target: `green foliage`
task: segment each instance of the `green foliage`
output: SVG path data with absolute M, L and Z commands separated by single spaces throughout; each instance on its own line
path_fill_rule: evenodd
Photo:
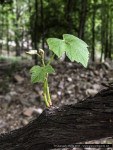
M 88 63 L 88 59 L 89 53 L 87 48 L 88 46 L 85 42 L 76 37 L 72 35 L 66 34 L 63 35 L 63 40 L 55 38 L 49 38 L 47 41 L 48 44 L 50 49 L 59 57 L 60 57 L 64 54 L 62 53 L 66 53 L 67 57 L 72 61 L 76 61 L 81 63 L 84 67 L 86 67 Z M 54 73 L 54 70 L 50 64 L 52 61 L 54 55 L 51 57 L 47 63 L 46 65 L 45 60 L 45 55 L 43 50 L 41 49 L 39 49 L 38 53 L 37 50 L 31 50 L 28 52 L 25 53 L 32 55 L 37 55 L 41 60 L 42 65 L 41 67 L 37 65 L 32 67 L 30 71 L 31 73 L 31 79 L 32 83 L 40 82 L 43 83 L 43 94 L 45 103 L 47 107 L 50 107 L 52 104 L 50 95 L 49 91 L 48 80 L 48 74 L 53 73 Z
M 43 83 L 46 78 L 47 74 L 54 73 L 54 70 L 51 65 L 46 65 L 48 66 L 41 67 L 37 65 L 35 66 L 33 66 L 30 71 L 31 73 L 31 79 L 32 83 L 41 82 Z
M 93 61 L 97 59 L 101 56 L 101 59 L 108 58 L 112 58 L 113 46 L 113 16 L 113 9 L 112 0 L 108 1 L 109 0 L 103 0 L 96 1 L 98 0 L 84 1 L 81 4 L 81 0 L 76 1 L 64 0 L 51 0 L 53 1 L 45 0 L 40 1 L 36 0 L 35 1 L 27 0 L 22 1 L 22 0 L 17 1 L 17 0 L 13 1 L 13 3 L 2 3 L 0 6 L 0 22 L 1 26 L 0 31 L 0 49 L 6 50 L 7 48 L 7 53 L 11 54 L 12 50 L 24 52 L 21 50 L 24 48 L 33 49 L 37 49 L 38 46 L 43 44 L 43 48 L 45 44 L 45 39 L 49 37 L 54 37 L 61 38 L 63 33 L 70 33 L 76 35 L 82 39 L 89 43 L 90 47 L 91 55 Z M 72 60 L 76 60 L 79 62 L 78 56 L 74 59 L 70 53 L 71 52 L 67 52 L 68 57 Z M 26 43 L 28 40 L 28 47 L 26 47 Z M 16 43 L 17 48 L 14 47 Z M 82 56 L 83 55 L 83 51 L 81 51 Z M 85 65 L 84 59 L 83 62 Z M 100 54 L 101 51 L 101 55 Z
M 59 57 L 60 57 L 64 54 L 62 53 L 66 53 L 67 57 L 72 61 L 77 61 L 79 64 L 79 62 L 85 67 L 87 67 L 89 55 L 88 49 L 87 48 L 88 46 L 85 42 L 74 36 L 69 34 L 64 34 L 63 36 L 63 40 L 55 38 L 49 38 L 47 41 L 48 44 L 50 49 L 51 50 Z

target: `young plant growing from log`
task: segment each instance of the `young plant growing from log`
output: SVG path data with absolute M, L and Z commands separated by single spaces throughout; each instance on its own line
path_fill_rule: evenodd
M 51 65 L 52 60 L 53 62 L 54 56 L 55 55 L 57 55 L 59 59 L 65 52 L 66 55 L 72 62 L 75 61 L 82 64 L 85 67 L 87 67 L 89 55 L 88 48 L 87 50 L 88 45 L 85 42 L 78 38 L 72 35 L 68 34 L 63 34 L 63 39 L 53 38 L 49 38 L 47 39 L 47 43 L 49 47 L 49 48 L 53 53 L 52 58 L 51 56 L 48 62 L 45 61 L 45 54 L 44 50 L 40 49 L 38 50 L 40 51 L 34 50 L 30 50 L 29 52 L 25 52 L 31 55 L 36 55 L 40 58 L 41 62 L 42 65 L 40 66 L 36 65 L 32 67 L 30 71 L 31 73 L 31 79 L 32 83 L 40 82 L 43 83 L 43 95 L 46 106 L 49 107 L 52 105 L 51 97 L 50 95 L 48 83 L 48 75 L 55 72 L 53 67 Z

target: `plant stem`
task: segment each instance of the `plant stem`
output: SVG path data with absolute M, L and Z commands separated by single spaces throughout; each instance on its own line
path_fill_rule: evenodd
M 45 63 L 43 58 L 41 58 L 42 62 L 42 65 L 45 66 Z
M 49 88 L 48 83 L 48 74 L 47 74 L 45 79 L 44 82 L 44 87 L 43 91 L 44 99 L 45 102 L 47 107 L 50 107 L 52 104 L 50 96 Z M 45 67 L 44 56 L 45 55 L 41 56 L 41 59 L 43 67 Z M 52 60 L 48 61 L 51 62 L 51 61 Z
M 49 90 L 48 81 L 48 76 L 47 74 L 46 83 L 46 93 L 48 102 L 51 107 L 52 104 L 50 94 Z
M 47 64 L 48 65 L 53 61 L 55 54 L 53 54 L 50 58 L 50 59 Z
M 41 57 L 37 52 L 37 56 L 40 58 Z
M 50 105 L 48 102 L 46 92 L 46 82 L 44 82 L 44 87 L 43 91 L 44 99 L 46 106 L 49 107 Z

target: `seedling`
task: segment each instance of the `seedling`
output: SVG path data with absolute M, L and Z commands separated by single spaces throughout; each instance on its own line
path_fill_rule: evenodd
M 52 105 L 51 97 L 50 95 L 48 83 L 48 75 L 55 72 L 54 68 L 51 65 L 52 60 L 53 62 L 54 56 L 55 55 L 57 55 L 59 59 L 65 52 L 66 55 L 72 62 L 75 61 L 82 64 L 85 67 L 87 67 L 89 57 L 89 53 L 87 48 L 88 46 L 85 42 L 78 38 L 72 35 L 68 34 L 63 34 L 63 39 L 53 38 L 49 38 L 47 39 L 47 43 L 49 47 L 49 48 L 53 53 L 53 54 L 50 58 L 48 62 L 45 61 L 45 54 L 44 50 L 40 49 L 39 49 L 38 53 L 37 50 L 31 50 L 28 52 L 27 53 L 31 55 L 36 55 L 40 58 L 41 62 L 41 66 L 36 65 L 32 67 L 30 71 L 31 73 L 31 79 L 32 83 L 40 82 L 43 83 L 43 95 L 46 106 L 49 107 Z

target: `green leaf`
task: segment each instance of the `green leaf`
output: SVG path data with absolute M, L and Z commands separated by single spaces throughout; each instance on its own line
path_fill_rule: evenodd
M 51 65 L 46 65 L 48 66 L 43 67 L 46 73 L 50 74 L 55 72 L 55 71 Z
M 79 62 L 85 67 L 87 67 L 89 57 L 89 53 L 87 48 L 88 46 L 85 42 L 76 37 L 72 35 L 66 34 L 64 34 L 63 36 L 63 40 L 64 38 L 66 45 L 66 49 L 65 47 L 66 54 L 71 61 L 77 61 L 79 64 Z
M 44 80 L 44 75 L 43 77 L 42 71 L 40 66 L 33 66 L 30 71 L 31 73 L 31 81 L 32 83 L 41 82 Z
M 47 73 L 51 74 L 49 73 L 54 73 L 54 70 L 51 65 L 48 65 L 44 67 L 41 67 L 37 65 L 35 66 L 33 66 L 30 71 L 31 73 L 31 82 L 33 83 L 40 82 L 44 82 L 45 79 L 47 75 Z
M 64 52 L 65 52 L 68 58 L 72 61 L 77 61 L 79 64 L 79 62 L 85 67 L 87 67 L 89 57 L 89 53 L 87 48 L 88 46 L 85 42 L 78 38 L 72 35 L 68 34 L 64 34 L 63 36 L 63 40 L 62 40 L 55 38 L 50 38 L 47 40 L 48 46 L 49 44 L 49 49 L 53 51 L 58 57 L 61 57 Z
M 65 42 L 62 40 L 55 38 L 49 38 L 48 37 L 47 42 L 49 46 L 49 49 L 53 51 L 58 57 L 61 57 L 65 51 Z

